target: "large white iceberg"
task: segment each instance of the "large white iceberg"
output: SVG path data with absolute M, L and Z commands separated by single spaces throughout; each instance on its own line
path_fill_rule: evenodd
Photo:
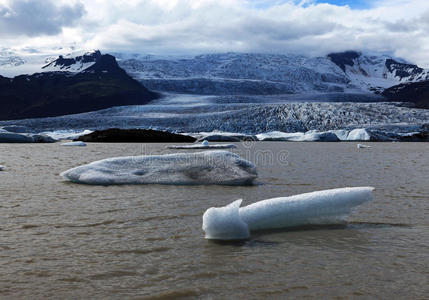
M 184 153 L 164 155 L 140 156 L 121 157 L 105 159 L 71 169 L 60 174 L 64 178 L 73 182 L 78 183 L 100 185 L 129 184 L 165 184 L 188 185 L 208 184 L 227 185 L 245 185 L 252 184 L 257 175 L 256 166 L 252 163 L 241 158 L 237 155 L 227 151 L 219 151 L 221 150 L 192 153 Z
M 275 198 L 265 200 L 240 208 L 242 200 L 238 200 L 224 207 L 217 208 L 213 207 L 208 209 L 203 216 L 203 228 L 206 239 L 218 239 L 222 240 L 245 239 L 250 237 L 250 231 L 257 230 L 275 229 L 311 225 L 340 224 L 345 222 L 347 216 L 354 207 L 373 199 L 372 192 L 374 187 L 353 187 L 351 188 L 343 188 L 319 191 L 286 197 Z

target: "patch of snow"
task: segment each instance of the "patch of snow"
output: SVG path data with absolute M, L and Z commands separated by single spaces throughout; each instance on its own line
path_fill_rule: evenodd
M 276 229 L 309 225 L 316 225 L 339 224 L 344 223 L 354 207 L 360 205 L 373 199 L 372 192 L 374 188 L 370 187 L 355 187 L 351 188 L 343 188 L 312 192 L 293 196 L 268 199 L 240 208 L 241 200 L 238 200 L 225 207 L 217 208 L 213 207 L 208 209 L 203 216 L 203 229 L 207 239 L 229 240 L 250 238 L 250 231 L 259 230 Z
M 171 154 L 165 155 L 143 156 L 138 156 L 111 158 L 98 161 L 82 166 L 71 169 L 60 174 L 64 178 L 73 182 L 78 183 L 98 185 L 133 184 L 159 184 L 182 185 L 199 185 L 206 184 L 229 185 L 245 185 L 252 184 L 253 180 L 257 178 L 256 166 L 252 163 L 241 158 L 237 155 L 227 151 L 207 151 L 205 152 Z

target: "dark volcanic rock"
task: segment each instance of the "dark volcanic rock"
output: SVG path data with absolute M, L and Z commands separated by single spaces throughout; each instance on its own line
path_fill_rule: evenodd
M 91 142 L 121 143 L 168 143 L 172 142 L 176 143 L 180 142 L 184 142 L 188 143 L 197 141 L 195 138 L 189 136 L 171 133 L 162 131 L 139 129 L 120 129 L 115 128 L 111 129 L 96 131 L 90 134 L 82 136 L 76 139 L 76 141 Z
M 385 90 L 382 94 L 384 96 L 391 101 L 410 102 L 415 104 L 415 107 L 420 108 L 424 108 L 429 109 L 429 81 L 420 81 L 422 82 L 409 83 L 397 85 L 389 88 Z
M 38 73 L 31 75 L 21 75 L 11 79 L 0 76 L 0 120 L 8 120 L 28 118 L 48 117 L 92 111 L 123 105 L 138 105 L 145 104 L 159 96 L 155 93 L 150 91 L 138 82 L 130 77 L 124 70 L 119 67 L 114 57 L 110 55 L 101 55 L 96 58 L 96 63 L 79 73 L 57 72 Z

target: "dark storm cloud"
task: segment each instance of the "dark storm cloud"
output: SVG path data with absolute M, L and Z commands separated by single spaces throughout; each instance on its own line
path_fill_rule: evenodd
M 8 2 L 7 5 L 0 3 L 0 36 L 25 35 L 31 37 L 42 35 L 55 35 L 61 32 L 63 27 L 72 25 L 86 13 L 83 5 L 79 3 L 72 5 L 56 5 L 57 2 L 52 0 L 35 1 L 27 0 L 14 0 Z

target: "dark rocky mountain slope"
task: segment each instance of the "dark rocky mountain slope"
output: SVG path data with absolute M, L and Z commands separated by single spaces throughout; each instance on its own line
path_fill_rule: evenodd
M 145 104 L 158 97 L 157 93 L 151 92 L 138 82 L 130 77 L 125 71 L 118 66 L 115 57 L 108 55 L 97 55 L 95 63 L 78 73 L 64 72 L 47 72 L 30 75 L 22 75 L 12 78 L 0 77 L 0 120 L 6 120 L 41 117 L 47 117 L 78 113 L 98 110 L 115 106 Z
M 387 89 L 381 94 L 391 101 L 410 102 L 414 104 L 418 108 L 422 108 L 429 109 L 429 80 L 425 81 L 417 82 L 397 85 Z

